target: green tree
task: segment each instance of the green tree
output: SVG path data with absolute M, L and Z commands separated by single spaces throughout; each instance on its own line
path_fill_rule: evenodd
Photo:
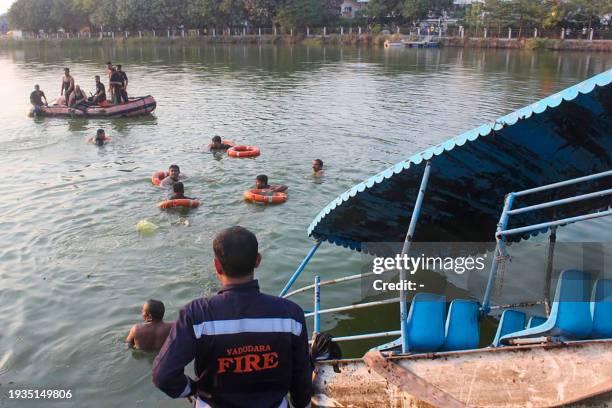
M 402 6 L 401 10 L 403 17 L 410 21 L 417 22 L 427 18 L 430 14 L 434 16 L 438 16 L 445 10 L 449 9 L 452 5 L 452 0 L 404 0 Z
M 367 5 L 365 12 L 370 19 L 377 22 L 396 21 L 401 19 L 404 6 L 400 0 L 370 0 Z

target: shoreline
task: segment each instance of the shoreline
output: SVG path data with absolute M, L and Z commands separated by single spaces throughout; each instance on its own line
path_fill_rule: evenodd
M 393 35 L 351 34 L 331 34 L 326 36 L 282 35 L 246 35 L 242 36 L 160 37 L 74 38 L 22 39 L 0 39 L 0 49 L 19 49 L 33 47 L 88 46 L 104 46 L 113 47 L 155 45 L 181 45 L 192 46 L 215 45 L 250 44 L 288 45 L 325 45 L 382 47 L 386 40 L 397 41 L 404 37 Z M 440 37 L 439 42 L 442 47 L 451 47 L 485 49 L 510 49 L 566 51 L 612 52 L 612 40 L 578 40 L 568 39 L 564 40 L 543 38 L 530 38 L 512 39 L 496 38 Z

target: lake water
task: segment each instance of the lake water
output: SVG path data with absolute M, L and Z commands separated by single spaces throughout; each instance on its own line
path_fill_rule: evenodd
M 216 289 L 210 240 L 219 229 L 240 223 L 257 233 L 263 258 L 258 274 L 263 291 L 277 294 L 313 243 L 305 234 L 308 224 L 327 203 L 356 183 L 421 150 L 612 67 L 612 55 L 501 50 L 395 50 L 346 48 L 247 46 L 192 48 L 175 47 L 0 50 L 0 173 L 5 177 L 0 209 L 0 407 L 41 406 L 40 402 L 17 404 L 6 397 L 10 388 L 54 388 L 73 390 L 70 402 L 44 403 L 48 406 L 99 407 L 187 407 L 186 401 L 172 401 L 152 386 L 150 379 L 151 355 L 127 350 L 123 341 L 131 325 L 139 321 L 140 304 L 152 297 L 166 303 L 166 320 L 173 320 L 184 303 Z M 28 95 L 37 82 L 51 100 L 58 96 L 63 66 L 70 66 L 77 83 L 91 92 L 95 73 L 104 77 L 106 60 L 122 63 L 130 78 L 130 95 L 154 95 L 159 106 L 151 117 L 128 119 L 28 119 Z M 187 175 L 186 193 L 201 198 L 203 206 L 189 213 L 159 211 L 154 205 L 167 194 L 150 184 L 150 175 L 176 162 Z M 397 306 L 323 318 L 323 329 L 338 334 L 397 329 Z M 360 255 L 324 243 L 296 286 L 312 283 L 315 273 L 327 278 L 359 273 Z M 260 172 L 268 175 L 272 183 L 289 184 L 290 200 L 283 205 L 266 207 L 244 203 L 242 195 Z M 212 135 L 261 147 L 262 155 L 255 160 L 215 157 L 204 150 Z M 323 307 L 345 305 L 360 300 L 360 285 L 323 289 Z M 101 126 L 114 140 L 101 149 L 85 142 Z M 134 225 L 144 218 L 160 226 L 155 235 L 138 234 Z M 310 164 L 315 157 L 325 160 L 326 176 L 318 180 L 311 175 Z M 599 222 L 576 232 L 585 236 L 607 228 Z M 347 347 L 347 353 L 360 354 L 370 343 Z M 310 294 L 297 299 L 305 309 L 312 309 Z

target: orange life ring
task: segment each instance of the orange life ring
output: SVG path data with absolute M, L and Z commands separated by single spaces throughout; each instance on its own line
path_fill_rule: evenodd
M 278 204 L 286 202 L 288 199 L 288 195 L 283 192 L 274 192 L 268 189 L 251 189 L 244 192 L 244 199 L 248 201 L 255 202 L 273 204 Z
M 200 204 L 199 200 L 185 199 L 168 199 L 170 200 L 165 200 L 158 203 L 157 207 L 161 209 L 167 209 L 179 207 L 192 208 L 197 208 Z
M 109 136 L 105 136 L 103 140 L 105 141 L 103 142 L 110 142 L 112 139 L 113 138 Z M 95 137 L 91 137 L 88 139 L 88 143 L 95 144 Z
M 254 146 L 234 146 L 227 150 L 230 157 L 240 158 L 249 157 L 256 157 L 260 155 L 260 149 Z
M 153 185 L 159 186 L 162 180 L 168 176 L 168 175 L 166 172 L 162 171 L 158 171 L 153 174 L 151 180 Z

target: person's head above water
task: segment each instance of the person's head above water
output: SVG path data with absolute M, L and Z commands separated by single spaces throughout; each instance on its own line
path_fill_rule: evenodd
M 312 163 L 312 168 L 314 172 L 318 172 L 322 170 L 323 168 L 323 161 L 320 159 L 314 159 Z
M 220 147 L 222 143 L 222 140 L 220 136 L 214 136 L 211 140 L 211 147 L 213 148 Z
M 176 196 L 183 196 L 184 194 L 184 186 L 182 182 L 177 182 L 173 184 L 173 191 Z
M 159 322 L 163 321 L 163 319 L 165 312 L 165 308 L 164 303 L 158 300 L 150 299 L 142 305 L 142 317 L 145 322 Z
M 118 64 L 117 63 L 116 67 L 118 71 L 121 71 L 122 69 L 122 65 Z
M 34 87 L 35 91 L 39 91 L 40 89 L 39 85 L 38 84 L 34 85 Z
M 261 256 L 258 252 L 258 242 L 256 236 L 247 229 L 240 226 L 236 226 L 222 230 L 217 233 L 213 241 L 214 263 L 218 278 L 223 284 L 232 283 L 246 282 L 253 279 L 254 269 L 258 267 L 261 260 Z
M 100 145 L 100 146 L 104 144 L 106 138 L 105 131 L 101 128 L 97 130 L 95 138 L 95 144 Z
M 65 67 L 64 70 L 65 75 L 69 75 L 70 73 L 70 69 L 67 67 Z
M 261 174 L 256 177 L 255 184 L 257 189 L 264 189 L 268 187 L 268 177 L 265 175 Z
M 180 169 L 178 165 L 174 164 L 173 164 L 169 166 L 169 172 L 168 170 L 169 177 L 170 177 L 175 180 L 178 180 L 180 173 Z

